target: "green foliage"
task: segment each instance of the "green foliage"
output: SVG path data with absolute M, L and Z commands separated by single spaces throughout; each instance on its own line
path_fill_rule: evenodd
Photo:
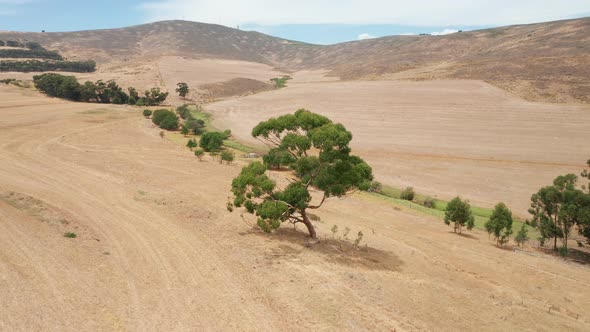
M 8 60 L 0 61 L 0 72 L 40 72 L 51 71 L 74 72 L 78 72 L 82 73 L 89 72 L 94 72 L 96 69 L 96 64 L 93 60 L 85 61 L 54 61 L 46 60 L 42 61 L 38 60 L 26 60 L 22 61 Z
M 204 156 L 205 152 L 203 149 L 198 149 L 194 151 L 195 156 L 200 160 L 198 161 L 202 161 L 202 157 Z
M 198 143 L 197 143 L 196 139 L 193 138 L 193 139 L 188 140 L 187 144 L 185 145 L 192 150 L 194 148 L 198 147 Z
M 497 246 L 503 245 L 507 243 L 509 238 L 512 233 L 512 226 L 513 222 L 512 213 L 504 203 L 498 203 L 495 208 L 489 220 L 486 222 L 485 227 L 489 234 L 493 234 L 497 242 Z
M 179 96 L 184 98 L 189 92 L 189 87 L 187 83 L 182 82 L 177 84 L 176 92 L 180 95 Z
M 561 237 L 565 249 L 567 252 L 567 242 L 572 228 L 577 225 L 582 235 L 590 225 L 590 195 L 576 188 L 578 177 L 573 174 L 567 174 L 556 178 L 551 186 L 547 186 L 542 188 L 531 197 L 531 207 L 529 211 L 533 216 L 531 224 L 539 229 L 542 239 L 553 239 L 553 248 L 557 251 L 557 239 Z
M 220 162 L 221 162 L 225 161 L 228 165 L 232 163 L 234 161 L 235 157 L 234 153 L 228 150 L 225 150 L 221 152 L 220 157 Z
M 413 188 L 411 187 L 407 187 L 401 192 L 400 197 L 400 198 L 404 200 L 413 201 L 415 197 L 415 192 Z
M 469 202 L 465 200 L 464 202 L 460 197 L 456 197 L 448 203 L 445 213 L 444 220 L 445 224 L 449 225 L 454 222 L 454 232 L 457 233 L 457 232 L 462 233 L 462 228 L 466 226 L 469 231 L 474 227 L 474 219 Z
M 189 105 L 184 105 L 177 107 L 176 112 L 183 120 L 192 119 L 192 115 L 188 106 Z
M 66 232 L 65 234 L 64 232 L 64 237 L 69 238 L 76 238 L 77 236 L 77 234 L 72 232 Z
M 101 80 L 94 82 L 87 81 L 82 85 L 78 83 L 75 77 L 62 75 L 53 73 L 47 73 L 32 77 L 36 88 L 50 96 L 67 99 L 75 101 L 120 104 L 133 104 L 137 96 L 137 93 L 134 88 L 129 88 L 130 96 L 114 81 L 104 82 Z M 140 97 L 136 104 L 147 105 L 145 97 Z M 158 102 L 167 95 L 163 96 L 160 94 L 157 100 Z M 149 105 L 155 105 L 154 103 Z
M 283 149 L 277 148 L 273 148 L 267 154 L 263 156 L 263 161 L 266 166 L 270 169 L 279 169 L 284 166 L 289 166 L 297 160 L 289 152 Z
M 20 48 L 26 47 L 22 43 L 18 41 L 9 40 L 7 41 L 6 42 L 6 46 L 11 47 L 22 47 Z
M 144 109 L 143 112 L 143 116 L 148 117 L 150 117 L 152 115 L 152 111 L 148 109 Z
M 175 113 L 169 110 L 165 109 L 159 109 L 154 112 L 152 118 L 152 122 L 158 126 L 162 129 L 169 130 L 176 130 L 179 124 L 178 119 Z
M 220 150 L 223 145 L 224 135 L 223 133 L 217 132 L 207 132 L 202 135 L 199 143 L 202 148 L 206 151 L 209 152 L 213 151 L 215 152 Z
M 422 204 L 423 206 L 431 209 L 435 208 L 436 203 L 434 199 L 432 197 L 428 196 L 427 197 L 426 196 L 422 202 Z
M 529 240 L 528 234 L 528 230 L 525 224 L 523 224 L 521 228 L 518 232 L 514 239 L 518 246 L 521 246 Z
M 180 133 L 183 135 L 185 135 L 185 136 L 189 134 L 190 131 L 189 130 L 186 126 L 186 125 L 183 124 L 181 127 Z
M 271 82 L 273 82 L 276 88 L 282 88 L 286 87 L 286 83 L 287 81 L 292 79 L 290 76 L 286 75 L 283 76 L 279 78 L 273 78 L 272 77 Z
M 50 51 L 42 48 L 40 49 L 0 49 L 0 58 L 17 58 L 38 59 L 42 59 L 63 60 L 63 57 L 58 53 L 54 51 Z
M 146 90 L 144 93 L 144 97 L 139 98 L 144 106 L 156 106 L 161 104 L 166 100 L 168 96 L 168 92 L 161 92 L 159 88 L 153 88 L 150 90 Z
M 317 236 L 307 209 L 318 209 L 328 197 L 339 197 L 359 188 L 369 188 L 373 178 L 371 168 L 359 157 L 351 155 L 349 145 L 353 135 L 340 124 L 335 124 L 325 117 L 302 109 L 294 113 L 260 122 L 252 131 L 253 136 L 265 141 L 274 147 L 265 158 L 264 163 L 255 162 L 243 168 L 239 176 L 235 178 L 232 184 L 232 191 L 235 197 L 234 204 L 238 207 L 244 206 L 247 211 L 259 217 L 258 224 L 264 231 L 271 231 L 279 227 L 282 222 L 302 223 L 306 226 L 312 239 Z M 266 174 L 268 167 L 275 167 L 278 165 L 285 166 L 293 170 L 296 177 L 285 189 L 278 188 Z M 323 198 L 317 206 L 311 206 L 310 186 L 323 191 Z M 275 214 L 260 213 L 260 208 L 271 209 Z

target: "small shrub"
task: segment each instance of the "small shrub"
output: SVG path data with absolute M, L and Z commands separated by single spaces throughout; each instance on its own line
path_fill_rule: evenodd
M 333 240 L 335 238 L 337 233 L 338 233 L 338 227 L 339 226 L 335 225 L 331 228 L 332 236 Z
M 202 161 L 203 155 L 204 157 L 205 151 L 202 149 L 198 149 L 194 151 L 195 156 L 200 160 L 198 161 Z
M 371 192 L 381 194 L 383 189 L 383 187 L 381 183 L 377 181 L 372 181 L 369 187 L 368 191 Z
M 226 161 L 228 165 L 232 163 L 234 161 L 235 157 L 233 153 L 233 152 L 225 150 L 226 151 L 222 151 L 220 155 L 220 163 L 223 163 L 221 162 Z
M 186 126 L 186 125 L 183 124 L 181 127 L 180 133 L 185 136 L 189 134 L 189 130 Z
M 528 230 L 526 224 L 523 224 L 521 228 L 518 232 L 514 239 L 518 246 L 521 247 L 529 240 L 528 234 Z M 543 238 L 542 242 L 541 247 L 544 243 L 544 240 Z
M 411 187 L 406 187 L 400 194 L 400 198 L 403 200 L 413 201 L 415 197 L 415 192 L 413 188 Z
M 355 239 L 353 244 L 355 248 L 358 248 L 360 244 L 361 240 L 362 241 L 364 234 L 363 235 L 362 231 L 359 231 L 357 235 L 357 238 Z
M 66 232 L 65 234 L 64 232 L 64 237 L 69 238 L 76 238 L 77 236 L 77 234 L 72 232 Z
M 560 246 L 557 251 L 560 256 L 565 257 L 568 255 L 568 248 L 564 246 Z
M 423 206 L 431 209 L 435 208 L 436 201 L 432 198 L 433 197 L 427 196 L 422 203 Z
M 188 148 L 192 150 L 192 149 L 197 147 L 198 145 L 198 144 L 195 138 L 188 140 L 187 144 L 186 145 Z
M 152 115 L 152 111 L 148 109 L 145 109 L 143 112 L 143 116 L 147 118 L 148 118 Z

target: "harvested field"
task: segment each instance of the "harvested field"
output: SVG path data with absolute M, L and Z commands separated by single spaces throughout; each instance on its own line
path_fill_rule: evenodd
M 261 120 L 303 108 L 323 114 L 347 126 L 354 133 L 353 148 L 373 166 L 379 181 L 396 186 L 413 186 L 420 192 L 448 199 L 460 194 L 478 204 L 490 207 L 503 200 L 520 215 L 525 215 L 531 194 L 557 176 L 568 172 L 579 173 L 590 155 L 588 123 L 590 123 L 590 109 L 586 106 L 574 106 L 526 102 L 486 83 L 478 81 L 449 81 L 422 82 L 394 81 L 366 81 L 295 84 L 280 90 L 212 104 L 207 107 L 214 115 L 216 128 L 229 128 L 240 139 L 256 142 L 248 133 Z
M 210 160 L 199 162 L 185 147 L 158 136 L 159 130 L 141 116 L 138 109 L 66 102 L 42 97 L 29 90 L 0 86 L 0 307 L 0 330 L 255 330 L 262 331 L 335 330 L 490 330 L 590 330 L 589 269 L 585 265 L 572 264 L 532 250 L 498 250 L 483 232 L 476 231 L 465 236 L 456 236 L 441 221 L 395 208 L 377 197 L 364 194 L 329 202 L 320 212 L 319 235 L 324 239 L 318 247 L 306 248 L 304 235 L 286 227 L 270 237 L 251 227 L 251 219 L 243 220 L 237 212 L 229 213 L 225 207 L 231 180 L 239 171 L 241 163 L 224 167 Z M 331 238 L 330 229 L 334 224 L 364 233 L 367 248 L 353 249 L 349 242 Z M 352 128 L 359 131 L 358 146 L 362 147 L 362 127 Z M 63 237 L 64 232 L 76 232 L 76 239 Z M 291 93 L 296 88 L 270 93 Z

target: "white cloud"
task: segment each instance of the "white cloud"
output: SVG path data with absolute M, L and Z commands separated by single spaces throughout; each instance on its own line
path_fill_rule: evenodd
M 413 36 L 418 34 L 415 33 L 402 33 L 398 35 L 402 36 Z
M 569 18 L 590 12 L 590 1 L 586 0 L 499 0 L 492 1 L 486 0 L 419 0 L 411 2 L 404 0 L 341 0 L 336 3 L 330 0 L 269 1 L 263 0 L 152 0 L 139 6 L 146 12 L 148 20 L 183 19 L 234 26 L 240 24 L 276 25 L 281 24 L 391 24 L 421 26 L 446 26 L 469 25 L 475 26 L 529 23 Z
M 444 29 L 444 30 L 437 32 L 432 32 L 431 34 L 435 36 L 439 36 L 451 34 L 459 32 L 459 30 L 453 29 Z
M 358 40 L 362 40 L 373 39 L 377 37 L 372 35 L 371 35 L 367 33 L 363 33 L 363 34 L 358 35 Z

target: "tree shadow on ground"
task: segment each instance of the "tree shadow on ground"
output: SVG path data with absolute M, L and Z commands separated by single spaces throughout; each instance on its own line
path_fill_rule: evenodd
M 340 265 L 371 270 L 394 271 L 400 271 L 403 262 L 399 257 L 390 252 L 372 248 L 366 245 L 362 245 L 355 247 L 351 242 L 340 239 L 321 239 L 318 243 L 310 241 L 307 233 L 291 228 L 282 228 L 271 234 L 267 234 L 259 230 L 254 229 L 240 234 L 244 236 L 258 236 L 268 238 L 281 244 L 273 252 L 271 259 L 278 259 L 282 257 L 289 256 L 293 257 L 301 255 L 306 249 L 322 256 L 326 261 Z
M 590 252 L 585 251 L 574 248 L 568 248 L 568 256 L 562 256 L 556 251 L 552 248 L 544 247 L 537 247 L 536 249 L 541 252 L 550 255 L 563 259 L 567 261 L 570 261 L 584 265 L 590 265 Z
M 476 240 L 474 239 L 479 239 L 475 236 L 467 233 L 456 233 L 452 231 L 449 231 L 449 233 L 454 234 L 458 236 L 466 238 Z

